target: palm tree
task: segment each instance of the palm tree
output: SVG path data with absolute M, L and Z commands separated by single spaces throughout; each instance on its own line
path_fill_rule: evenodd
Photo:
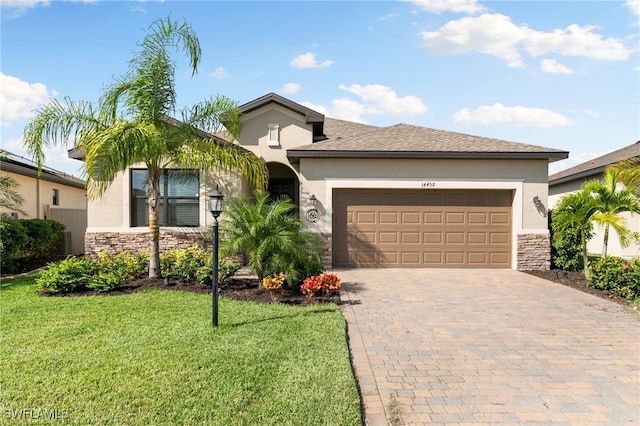
M 9 176 L 4 175 L 0 175 L 0 208 L 17 212 L 26 215 L 26 213 L 21 209 L 24 202 L 24 199 L 18 191 L 19 184 L 16 180 Z M 6 151 L 0 150 L 0 159 L 6 159 L 5 152 Z
M 175 114 L 176 104 L 175 75 L 176 63 L 171 58 L 169 49 L 182 50 L 187 56 L 192 75 L 196 74 L 201 55 L 200 42 L 188 23 L 178 23 L 167 18 L 154 21 L 143 41 L 139 43 L 140 51 L 131 61 L 128 72 L 105 90 L 96 109 L 90 102 L 75 102 L 67 98 L 62 102 L 55 100 L 37 110 L 35 118 L 26 126 L 24 134 L 25 144 L 40 167 L 44 159 L 43 149 L 51 145 L 64 144 L 72 137 L 75 149 L 85 152 L 85 172 L 88 182 L 88 194 L 91 199 L 101 196 L 119 174 L 135 164 L 145 164 L 147 171 L 147 192 L 149 211 L 150 257 L 149 277 L 160 278 L 159 245 L 159 214 L 158 207 L 161 176 L 165 168 L 194 168 L 203 171 L 215 170 L 240 174 L 256 188 L 266 187 L 267 167 L 257 156 L 237 146 L 213 137 L 209 132 L 217 132 L 224 128 L 235 138 L 240 132 L 240 113 L 234 101 L 220 96 L 181 110 L 182 121 L 168 118 Z
M 640 158 L 636 157 L 632 157 L 609 166 L 608 170 L 612 170 L 618 172 L 617 178 L 619 182 L 629 189 L 636 192 L 640 192 Z
M 580 233 L 580 241 L 582 249 L 583 267 L 585 277 L 589 276 L 587 245 L 587 232 L 598 211 L 598 204 L 591 191 L 583 187 L 580 191 L 565 195 L 554 210 L 553 220 L 556 224 L 554 238 L 558 242 L 562 240 L 564 233 L 571 229 L 578 229 Z
M 612 168 L 606 171 L 604 175 L 604 180 L 596 180 L 588 182 L 584 185 L 585 189 L 591 192 L 592 196 L 596 199 L 598 212 L 593 217 L 594 221 L 604 228 L 604 235 L 602 253 L 602 257 L 607 257 L 609 233 L 611 227 L 617 234 L 622 247 L 628 247 L 632 236 L 632 233 L 626 225 L 625 219 L 620 216 L 620 213 L 627 212 L 636 213 L 640 213 L 640 204 L 636 196 L 633 191 L 627 188 L 618 188 L 618 182 L 619 171 Z
M 283 198 L 271 201 L 267 191 L 254 191 L 253 200 L 240 196 L 231 198 L 225 207 L 225 220 L 221 223 L 223 256 L 242 254 L 247 256 L 249 268 L 261 279 L 274 274 L 284 273 L 291 285 L 300 279 L 300 268 L 308 276 L 322 272 L 323 267 L 319 252 L 320 242 L 315 234 L 303 229 L 303 225 L 298 217 L 290 214 L 296 207 L 289 198 Z

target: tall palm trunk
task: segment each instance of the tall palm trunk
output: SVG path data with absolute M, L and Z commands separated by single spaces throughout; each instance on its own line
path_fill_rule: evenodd
M 605 225 L 604 237 L 603 240 L 602 257 L 605 258 L 607 257 L 608 248 L 609 230 L 609 225 Z
M 149 209 L 148 213 L 149 231 L 149 278 L 161 278 L 159 248 L 159 217 L 158 204 L 160 196 L 159 183 L 160 180 L 158 171 L 148 168 L 148 205 Z
M 590 275 L 590 272 L 588 262 L 587 241 L 585 237 L 585 233 L 584 229 L 581 229 L 581 240 L 582 246 L 583 264 L 584 276 L 588 279 Z

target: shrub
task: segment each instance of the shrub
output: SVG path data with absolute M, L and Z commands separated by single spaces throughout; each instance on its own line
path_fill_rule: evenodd
M 254 200 L 249 200 L 244 197 L 234 197 L 226 204 L 224 219 L 221 223 L 221 245 L 223 256 L 246 255 L 250 269 L 260 278 L 285 273 L 287 285 L 292 286 L 299 283 L 301 277 L 319 273 L 324 270 L 320 252 L 320 241 L 316 234 L 304 230 L 302 222 L 294 213 L 296 207 L 287 197 L 273 201 L 269 199 L 269 193 L 264 192 L 254 192 Z
M 176 278 L 184 282 L 189 282 L 197 279 L 201 281 L 210 274 L 211 263 L 210 254 L 202 248 L 195 246 L 189 247 L 190 248 L 173 250 L 165 252 L 160 255 L 161 272 L 163 276 Z
M 18 259 L 22 257 L 23 250 L 27 243 L 28 237 L 25 229 L 20 220 L 2 218 L 0 225 L 0 268 L 3 272 L 12 273 L 19 269 Z
M 548 214 L 550 237 L 552 243 L 551 248 L 551 261 L 552 267 L 569 271 L 575 271 L 579 272 L 583 271 L 582 243 L 581 242 L 580 229 L 576 227 L 570 228 L 566 228 L 562 234 L 562 239 L 559 240 L 553 237 L 558 231 L 559 224 L 553 220 L 553 209 Z M 592 226 L 588 226 L 585 230 L 585 237 L 588 242 L 592 237 Z
M 206 284 L 211 283 L 212 261 L 211 254 L 206 250 L 197 246 L 193 246 L 188 248 L 168 251 L 160 254 L 161 272 L 163 276 L 178 279 L 186 283 L 195 281 L 201 284 Z M 240 268 L 240 264 L 234 260 L 228 259 L 218 263 L 218 281 L 221 282 L 226 280 L 235 274 Z
M 0 239 L 1 259 L 0 268 L 7 273 L 16 272 L 29 267 L 33 263 L 43 265 L 57 256 L 57 247 L 60 237 L 60 233 L 65 229 L 64 225 L 56 221 L 40 219 L 15 219 L 3 218 L 0 224 Z
M 50 265 L 48 269 L 44 270 L 36 280 L 36 292 L 63 293 L 72 291 L 85 284 L 89 278 L 97 272 L 97 266 L 94 261 L 78 258 L 71 257 L 61 261 Z
M 612 292 L 628 299 L 632 299 L 640 295 L 640 259 L 635 259 L 632 261 L 627 261 L 621 258 L 613 256 L 608 257 L 602 258 L 590 263 L 591 274 L 589 278 L 589 284 L 596 288 Z
M 240 268 L 240 263 L 236 261 L 231 259 L 227 259 L 219 264 L 218 273 L 218 277 L 220 282 L 224 282 L 235 274 Z

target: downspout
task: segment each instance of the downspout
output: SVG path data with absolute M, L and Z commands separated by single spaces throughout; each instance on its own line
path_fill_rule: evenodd
M 40 180 L 39 175 L 40 174 L 36 175 L 36 202 L 37 218 L 40 219 L 40 193 Z

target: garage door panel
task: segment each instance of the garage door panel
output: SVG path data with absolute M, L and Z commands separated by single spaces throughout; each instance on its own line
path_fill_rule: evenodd
M 400 233 L 401 237 L 401 240 L 402 244 L 419 244 L 421 243 L 420 239 L 420 235 L 419 231 L 411 231 L 409 232 L 402 232 Z
M 468 257 L 467 259 L 469 264 L 477 267 L 486 266 L 488 263 L 488 253 L 484 252 L 470 252 L 468 253 Z
M 399 219 L 398 221 L 399 216 L 398 212 L 392 211 L 394 212 L 381 211 L 379 214 L 379 223 L 382 224 L 387 225 L 387 224 L 391 225 L 395 225 L 399 224 Z
M 442 212 L 426 212 L 424 213 L 423 214 L 423 224 L 428 225 L 440 225 L 444 223 L 443 220 L 443 216 Z
M 423 264 L 427 266 L 436 267 L 444 266 L 444 259 L 443 252 L 440 251 L 436 252 L 431 251 L 427 252 L 423 252 Z
M 378 235 L 378 239 L 380 242 L 380 244 L 398 244 L 398 233 L 396 232 L 379 232 Z
M 450 245 L 453 244 L 464 244 L 465 240 L 465 233 L 463 232 L 445 232 L 445 240 L 446 244 Z
M 421 262 L 421 258 L 420 253 L 419 251 L 405 251 L 401 252 L 401 261 L 403 265 L 408 265 L 419 266 Z
M 449 252 L 445 252 L 445 261 L 447 265 L 459 267 L 464 265 L 465 263 L 465 259 L 466 257 L 464 252 L 462 251 L 455 252 L 451 251 L 447 251 Z
M 512 246 L 511 205 L 513 196 L 511 191 L 483 190 L 357 190 L 335 190 L 334 197 L 333 243 L 334 247 L 334 266 L 391 267 L 471 267 L 510 268 Z

